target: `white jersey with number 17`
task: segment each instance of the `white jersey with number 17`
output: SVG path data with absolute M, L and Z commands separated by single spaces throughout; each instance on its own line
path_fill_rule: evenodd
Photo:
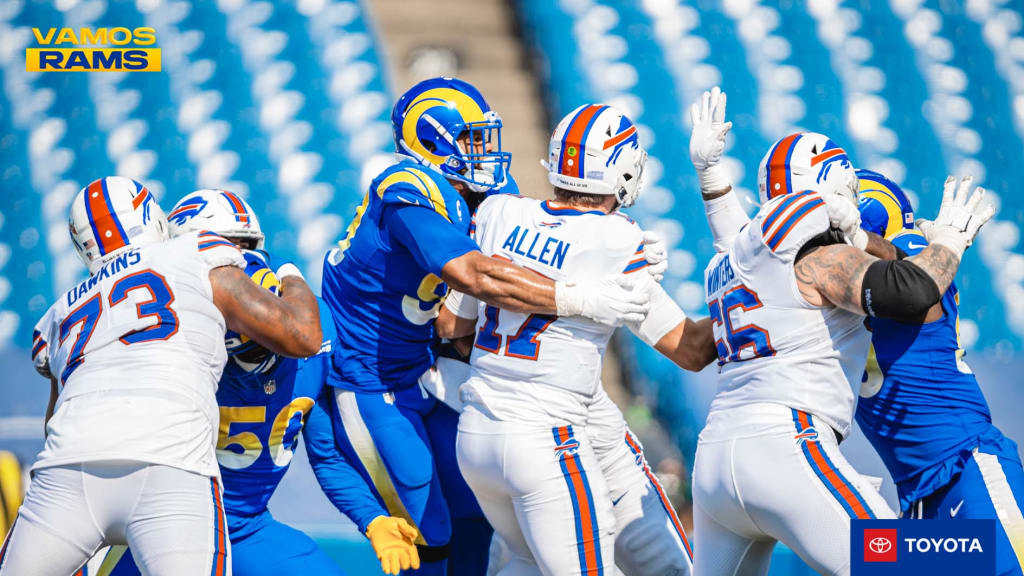
M 813 237 L 828 230 L 830 223 L 822 198 L 814 190 L 775 197 L 767 203 L 739 234 L 729 252 L 716 254 L 705 271 L 706 298 L 712 320 L 720 367 L 719 389 L 711 405 L 711 411 L 755 403 L 774 403 L 810 413 L 845 437 L 849 432 L 854 408 L 853 386 L 859 384 L 866 360 L 870 337 L 863 324 L 863 317 L 836 307 L 820 307 L 809 304 L 800 293 L 794 271 L 794 263 L 801 248 Z
M 476 339 L 471 358 L 471 377 L 459 391 L 463 402 L 474 405 L 495 419 L 523 421 L 553 425 L 586 421 L 588 407 L 600 391 L 603 354 L 614 328 L 581 317 L 563 318 L 551 315 L 517 313 L 481 303 L 475 312 L 478 319 Z M 646 271 L 641 229 L 624 214 L 559 207 L 543 200 L 500 194 L 483 201 L 474 218 L 475 237 L 484 254 L 506 259 L 556 281 L 581 283 L 624 273 L 634 280 L 637 290 L 647 291 L 656 303 L 647 321 L 631 328 L 652 345 L 686 317 Z
M 53 417 L 48 422 L 46 444 L 33 468 L 38 468 L 102 460 L 131 460 L 171 466 L 210 476 L 219 474 L 214 451 L 219 416 L 215 393 L 227 357 L 224 344 L 225 321 L 213 301 L 209 270 L 221 266 L 246 266 L 240 249 L 213 232 L 190 233 L 162 243 L 133 248 L 111 259 L 100 270 L 62 295 L 36 326 L 32 354 L 37 370 L 58 380 L 61 390 Z

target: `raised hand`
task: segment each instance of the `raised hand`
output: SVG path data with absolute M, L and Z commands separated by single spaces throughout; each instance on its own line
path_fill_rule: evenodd
M 725 137 L 732 126 L 732 122 L 725 122 L 726 94 L 715 85 L 710 92 L 705 91 L 699 103 L 692 104 L 690 112 L 692 125 L 689 150 L 691 161 L 696 169 L 701 181 L 701 187 L 704 192 L 715 192 L 729 188 L 731 184 L 728 178 L 719 167 L 725 145 Z
M 922 219 L 916 221 L 917 227 L 924 233 L 930 244 L 942 244 L 955 252 L 958 257 L 972 244 L 979 231 L 995 214 L 995 210 L 991 203 L 984 200 L 985 189 L 978 187 L 971 191 L 972 177 L 968 176 L 961 179 L 958 184 L 954 176 L 949 176 L 944 183 L 942 203 L 938 214 L 933 221 Z

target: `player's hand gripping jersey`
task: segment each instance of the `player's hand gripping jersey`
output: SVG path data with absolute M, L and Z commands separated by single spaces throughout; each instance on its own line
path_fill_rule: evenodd
M 166 465 L 209 476 L 219 475 L 214 450 L 218 419 L 215 391 L 227 358 L 224 346 L 225 320 L 214 304 L 209 275 L 211 269 L 221 266 L 246 266 L 240 249 L 214 233 L 200 232 L 124 251 L 85 281 L 69 290 L 51 307 L 37 325 L 32 352 L 37 370 L 58 379 L 62 388 L 53 416 L 48 423 L 46 445 L 33 469 L 100 460 L 130 460 Z M 116 392 L 120 401 L 113 402 L 103 397 Z
M 821 308 L 808 304 L 800 294 L 793 266 L 800 249 L 811 239 L 829 229 L 829 220 L 822 198 L 813 190 L 776 197 L 765 204 L 754 218 L 739 234 L 728 252 L 716 254 L 705 271 L 706 296 L 714 329 L 721 373 L 718 391 L 711 405 L 711 411 L 750 404 L 769 402 L 812 413 L 844 436 L 849 433 L 854 401 L 851 383 L 860 381 L 870 340 L 862 317 L 837 307 Z
M 386 170 L 371 183 L 369 191 L 338 248 L 329 253 L 324 265 L 323 294 L 333 314 L 338 331 L 338 341 L 335 351 L 335 370 L 329 384 L 346 389 L 367 392 L 378 392 L 410 386 L 433 364 L 433 322 L 447 288 L 440 278 L 441 268 L 450 260 L 478 248 L 468 237 L 470 214 L 465 201 L 441 175 L 410 160 L 404 160 Z M 451 239 L 433 243 L 417 241 L 421 237 Z M 429 232 L 438 228 L 452 228 L 435 234 Z
M 586 422 L 588 405 L 601 389 L 602 356 L 614 328 L 579 317 L 561 318 L 552 315 L 523 314 L 477 304 L 481 309 L 460 316 L 478 317 L 477 334 L 471 360 L 473 371 L 470 379 L 462 389 L 462 401 L 475 404 L 496 419 L 541 422 Z M 635 278 L 636 290 L 647 290 L 651 296 L 651 309 L 644 323 L 629 327 L 651 345 L 686 318 L 660 286 L 646 273 L 641 229 L 625 215 L 564 208 L 530 198 L 503 195 L 488 198 L 475 213 L 475 235 L 483 253 L 507 259 L 557 281 L 589 281 L 624 273 Z M 465 295 L 462 307 L 473 306 L 476 301 Z

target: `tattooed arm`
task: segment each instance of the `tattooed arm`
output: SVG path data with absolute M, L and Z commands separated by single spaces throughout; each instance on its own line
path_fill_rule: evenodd
M 874 278 L 880 278 L 878 287 L 864 287 L 869 268 L 880 260 L 852 246 L 837 244 L 806 250 L 793 266 L 802 296 L 812 305 L 823 306 L 832 305 L 859 314 L 872 313 L 872 302 L 864 303 L 863 298 L 874 291 L 887 300 L 885 308 L 902 309 L 901 315 L 877 314 L 881 316 L 923 320 L 927 312 L 948 288 L 959 266 L 959 260 L 953 251 L 941 245 L 931 245 L 917 255 L 898 262 L 886 262 L 886 266 L 903 266 L 910 273 L 909 282 L 899 285 L 902 289 L 893 289 L 884 283 L 902 271 L 881 270 Z M 930 279 L 935 287 L 919 284 L 921 278 Z M 900 280 L 908 279 L 901 275 Z
M 807 250 L 800 256 L 794 266 L 794 270 L 800 291 L 807 302 L 818 307 L 832 305 L 863 315 L 860 288 L 867 268 L 876 258 L 852 246 L 843 244 L 835 244 Z
M 281 297 L 276 296 L 256 285 L 241 269 L 230 266 L 221 266 L 210 271 L 210 278 L 215 304 L 224 316 L 227 327 L 254 340 L 275 353 L 293 357 L 306 357 L 315 354 L 320 349 L 322 337 L 317 299 L 299 276 L 286 276 L 281 283 Z
M 949 288 L 957 272 L 960 262 L 960 257 L 951 249 L 941 244 L 932 244 L 916 255 L 906 259 L 915 264 L 927 273 L 935 282 L 941 295 Z

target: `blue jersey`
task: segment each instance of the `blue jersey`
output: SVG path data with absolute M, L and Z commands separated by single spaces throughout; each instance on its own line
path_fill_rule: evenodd
M 959 343 L 958 314 L 959 296 L 955 285 L 951 285 L 941 299 L 944 315 L 940 319 L 921 325 L 880 318 L 870 318 L 873 349 L 882 378 L 873 382 L 869 372 L 856 411 L 856 419 L 866 436 L 883 460 L 897 485 L 902 509 L 949 483 L 962 469 L 973 448 L 999 432 L 992 426 L 989 408 L 974 376 L 963 360 L 964 352 Z M 911 256 L 919 252 L 928 244 L 919 231 L 906 231 L 892 238 L 892 243 Z
M 335 337 L 329 311 L 321 300 L 320 307 L 323 342 L 320 353 L 305 359 L 279 358 L 275 367 L 266 374 L 247 373 L 232 362 L 227 363 L 216 394 L 220 412 L 217 456 L 223 479 L 225 509 L 228 515 L 252 516 L 265 511 L 269 500 L 289 467 L 302 425 L 322 390 L 330 364 L 330 353 Z
M 328 383 L 336 387 L 364 392 L 381 392 L 409 387 L 433 364 L 433 323 L 447 289 L 440 277 L 444 263 L 478 248 L 468 236 L 470 221 L 469 209 L 463 197 L 439 174 L 408 159 L 388 168 L 374 180 L 338 248 L 327 255 L 324 265 L 322 293 L 334 317 L 338 338 L 334 351 L 334 370 Z

